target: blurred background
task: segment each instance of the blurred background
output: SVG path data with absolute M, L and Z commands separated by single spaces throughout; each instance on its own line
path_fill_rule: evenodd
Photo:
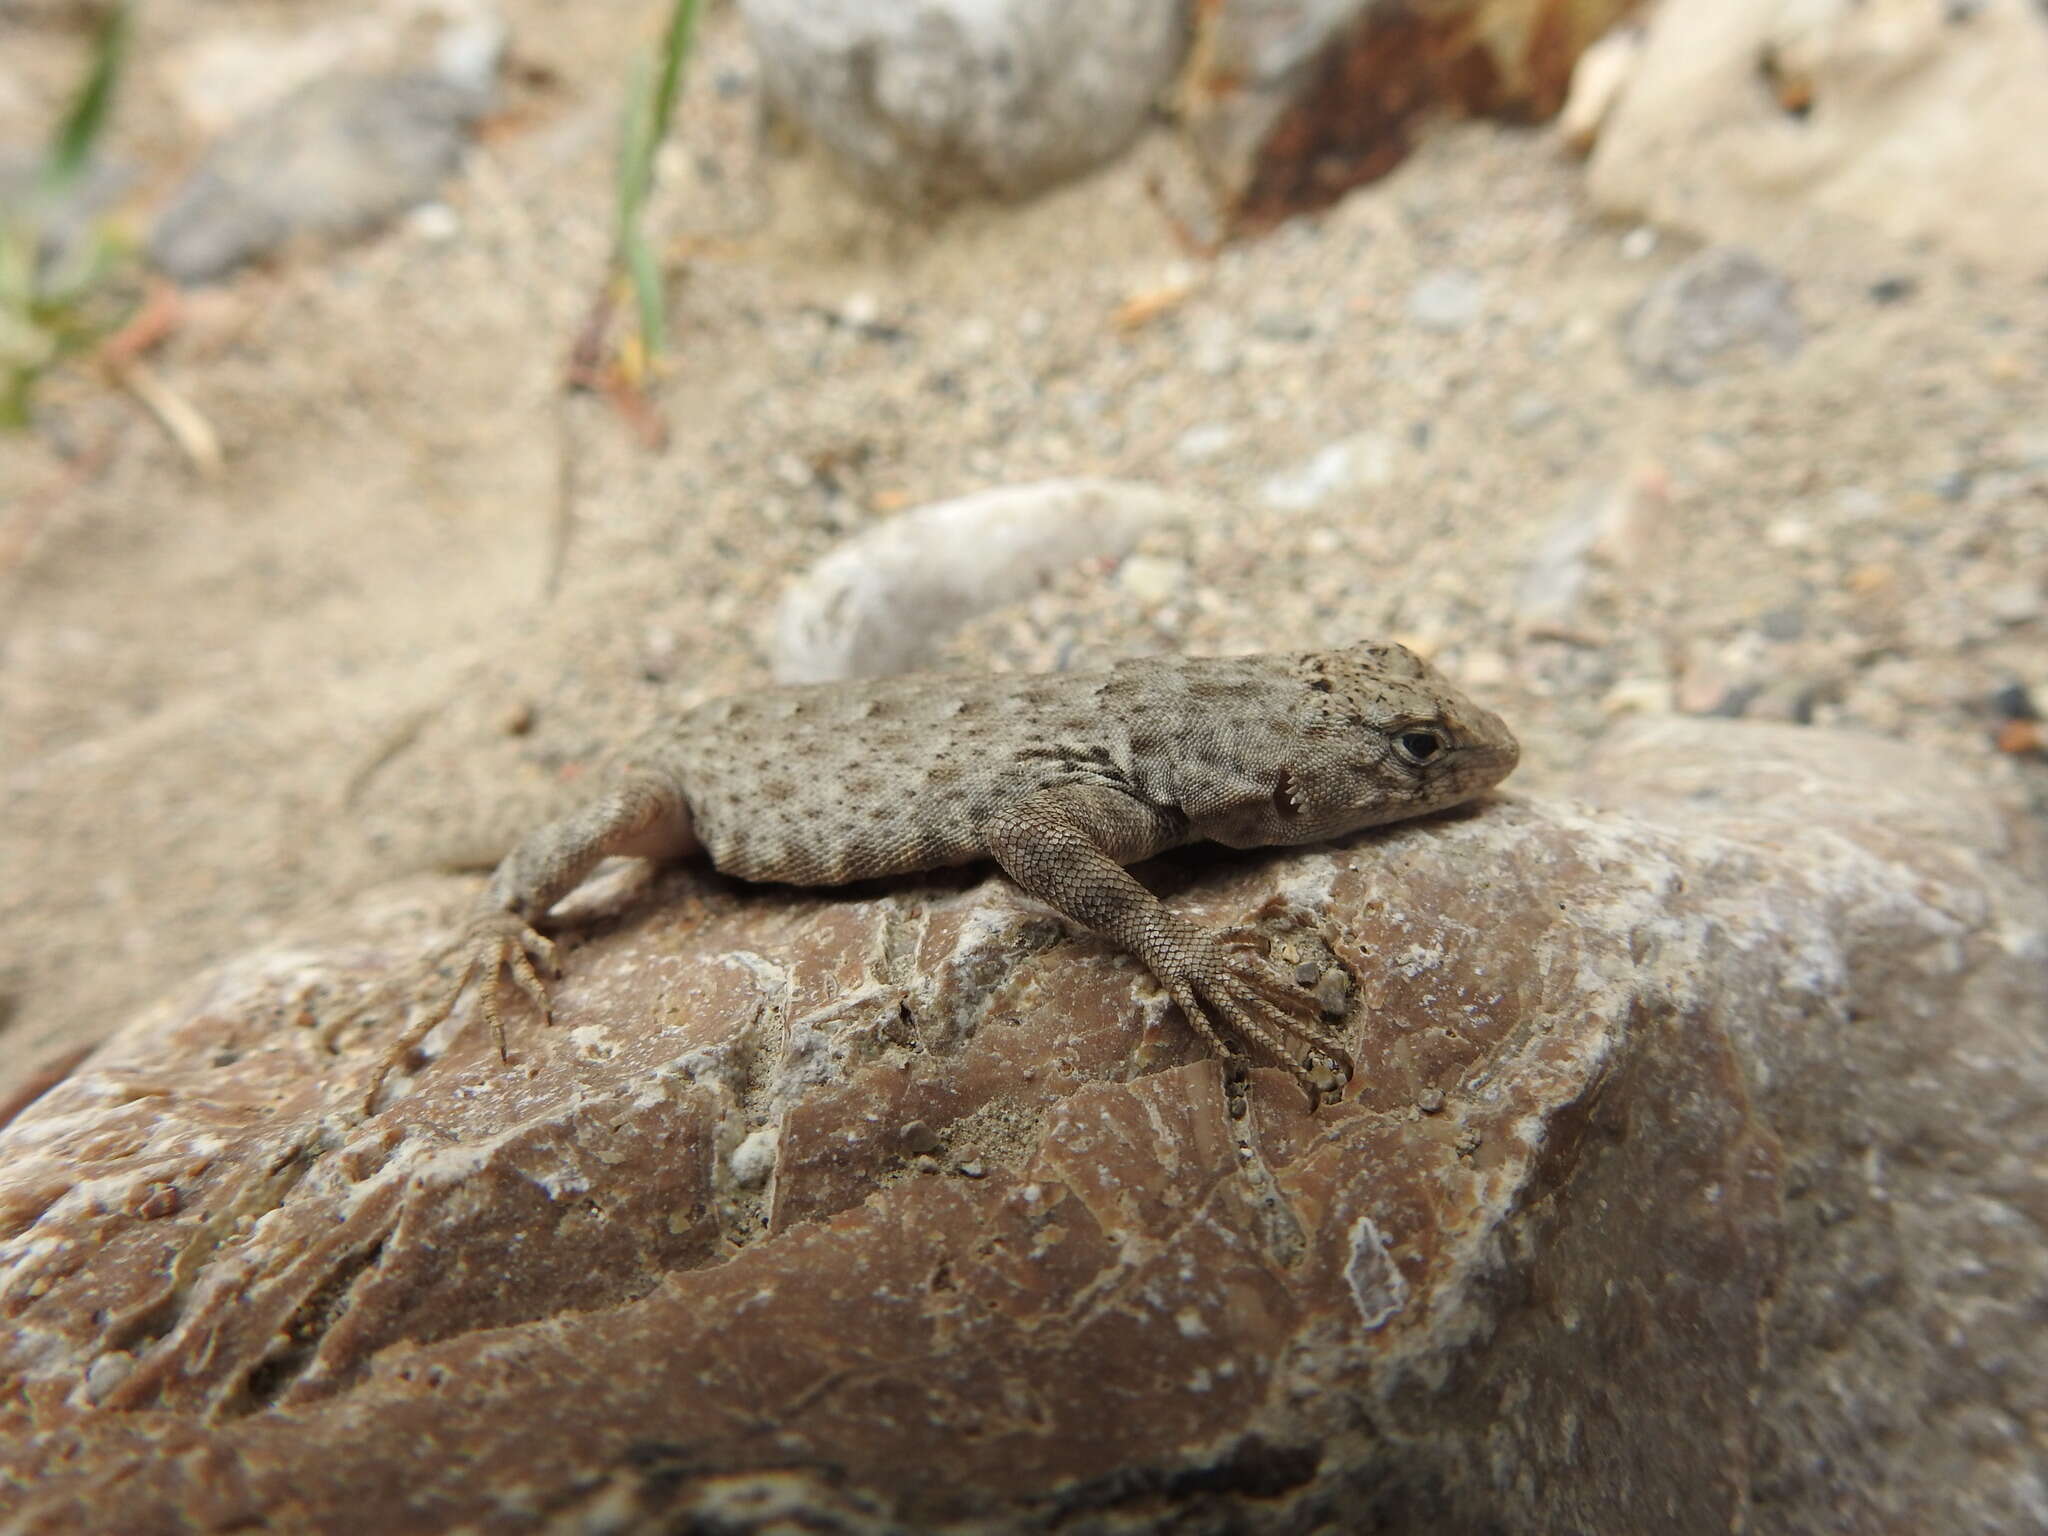
M 345 10 L 298 0 L 0 0 L 0 990 L 0 1100 L 21 1093 L 208 961 L 299 931 L 377 882 L 483 861 L 662 709 L 759 682 L 927 667 L 1071 668 L 1157 650 L 1221 653 L 1396 638 L 1425 651 L 1515 725 L 1526 752 L 1514 789 L 1556 786 L 1617 717 L 1668 712 L 1848 728 L 1931 743 L 2041 816 L 2048 799 L 2048 115 L 2048 14 L 2030 0 L 1098 0 L 368 1 Z

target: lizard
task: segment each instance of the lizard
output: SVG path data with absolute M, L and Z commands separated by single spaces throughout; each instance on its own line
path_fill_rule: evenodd
M 704 858 L 720 873 L 747 881 L 825 887 L 991 859 L 1019 887 L 1142 961 L 1208 1047 L 1241 1068 L 1246 1046 L 1263 1052 L 1295 1077 L 1314 1109 L 1326 1089 L 1283 1042 L 1290 1035 L 1327 1055 L 1350 1080 L 1354 1062 L 1315 1001 L 1263 958 L 1167 909 L 1124 867 L 1199 839 L 1238 849 L 1310 843 L 1438 810 L 1481 795 L 1516 767 L 1519 744 L 1499 716 L 1467 699 L 1430 664 L 1400 644 L 1363 642 L 1343 649 L 1212 658 L 1169 655 L 1124 661 L 1104 671 L 1044 674 L 920 674 L 768 689 L 710 700 L 649 731 L 624 753 L 601 794 L 523 838 L 496 868 L 454 947 L 464 955 L 451 989 L 397 1048 L 404 1052 L 454 1011 L 472 980 L 502 1056 L 507 1048 L 498 994 L 509 979 L 550 1019 L 547 977 L 560 975 L 555 943 L 539 930 L 549 911 L 605 857 Z

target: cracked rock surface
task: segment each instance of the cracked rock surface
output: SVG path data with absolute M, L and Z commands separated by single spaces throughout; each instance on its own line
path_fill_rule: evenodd
M 1515 799 L 1288 854 L 1185 853 L 1145 871 L 1171 904 L 1210 924 L 1252 923 L 1305 981 L 1342 964 L 1360 1073 L 1343 1102 L 1311 1118 L 1280 1073 L 1258 1072 L 1242 1119 L 1231 1116 L 1219 1073 L 1137 967 L 979 871 L 826 894 L 740 887 L 685 869 L 581 892 L 553 1029 L 523 1022 L 502 1065 L 484 1029 L 443 1026 L 411 1073 L 370 1089 L 396 1019 L 374 999 L 464 904 L 453 882 L 385 890 L 313 945 L 269 949 L 213 972 L 136 1021 L 0 1133 L 0 1530 L 507 1530 L 717 1530 L 2035 1530 L 2048 1410 L 2048 999 L 2040 853 L 1952 763 L 1916 748 L 1811 730 L 1662 719 L 1610 742 L 1586 773 L 1586 801 Z

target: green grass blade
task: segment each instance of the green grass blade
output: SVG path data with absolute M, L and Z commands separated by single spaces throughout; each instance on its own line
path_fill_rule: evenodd
M 668 133 L 676 103 L 679 98 L 684 65 L 691 51 L 700 0 L 675 0 L 661 45 L 660 66 L 654 105 L 655 140 L 657 144 Z
M 84 171 L 107 127 L 128 44 L 131 22 L 129 0 L 118 0 L 107 12 L 93 41 L 90 71 L 59 123 L 41 167 L 45 187 L 64 187 Z
M 665 337 L 660 270 L 641 223 L 654 182 L 656 157 L 672 123 L 694 37 L 700 0 L 674 0 L 655 60 L 636 58 L 622 127 L 617 185 L 617 258 L 633 288 L 642 346 L 650 357 L 660 351 Z

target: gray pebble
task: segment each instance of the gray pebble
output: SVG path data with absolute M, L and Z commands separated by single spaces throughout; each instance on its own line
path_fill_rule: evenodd
M 1463 331 L 1478 318 L 1481 311 L 1484 290 L 1480 279 L 1474 274 L 1461 269 L 1449 268 L 1431 274 L 1420 281 L 1411 292 L 1408 301 L 1408 313 L 1413 322 L 1427 330 L 1443 333 Z
M 2002 720 L 2032 721 L 2041 718 L 2027 686 L 2017 681 L 2006 684 L 1995 691 L 1989 700 L 1993 715 Z
M 1643 376 L 1681 385 L 1696 384 L 1708 376 L 1726 354 L 1757 344 L 1782 361 L 1798 351 L 1805 336 L 1789 280 L 1745 249 L 1729 246 L 1705 249 L 1653 283 L 1626 321 L 1625 350 L 1631 363 Z
M 1805 629 L 1805 616 L 1802 610 L 1792 607 L 1781 607 L 1769 611 L 1761 618 L 1760 628 L 1766 637 L 1775 641 L 1788 642 L 1800 638 Z
M 481 93 L 434 75 L 412 74 L 390 77 L 342 76 L 316 81 L 226 132 L 180 186 L 155 223 L 146 248 L 150 263 L 181 283 L 214 281 L 303 233 L 331 237 L 359 234 L 432 197 L 459 165 L 471 125 L 485 104 Z
M 1326 1016 L 1341 1017 L 1347 1010 L 1351 979 L 1342 966 L 1333 965 L 1324 970 L 1313 990 L 1317 1003 Z

